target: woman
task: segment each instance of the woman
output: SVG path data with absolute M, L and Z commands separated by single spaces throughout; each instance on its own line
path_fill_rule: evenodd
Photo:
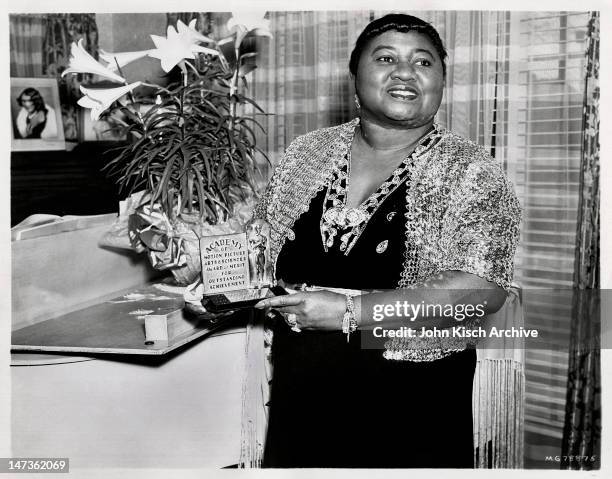
M 16 120 L 18 132 L 22 139 L 47 139 L 57 137 L 57 125 L 55 115 L 55 110 L 46 104 L 39 91 L 34 88 L 25 88 L 16 100 L 21 109 Z
M 391 290 L 354 297 L 334 291 L 309 291 L 263 300 L 256 307 L 276 309 L 285 315 L 288 324 L 276 323 L 272 348 L 273 376 L 264 467 L 473 467 L 471 397 L 476 355 L 463 339 L 444 342 L 439 339 L 398 338 L 385 341 L 383 350 L 366 348 L 374 327 L 373 305 L 393 305 L 398 298 L 416 304 L 443 302 L 454 307 L 468 304 L 493 312 L 502 305 L 511 280 L 521 211 L 513 191 L 496 162 L 480 147 L 436 126 L 434 119 L 443 95 L 446 53 L 436 29 L 414 16 L 392 14 L 371 22 L 358 38 L 349 65 L 355 88 L 360 117 L 350 123 L 305 134 L 290 145 L 255 214 L 271 224 L 271 259 L 276 262 L 276 277 L 288 285 L 303 284 L 355 290 Z M 458 325 L 455 319 L 431 314 L 407 319 L 398 311 L 385 316 L 385 325 L 447 328 Z

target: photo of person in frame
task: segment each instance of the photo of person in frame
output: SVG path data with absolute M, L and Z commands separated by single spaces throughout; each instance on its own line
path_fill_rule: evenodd
M 49 139 L 57 137 L 58 133 L 55 110 L 45 102 L 44 98 L 38 90 L 31 87 L 24 89 L 16 99 L 17 104 L 21 107 L 16 119 L 16 124 L 15 137 L 22 139 Z

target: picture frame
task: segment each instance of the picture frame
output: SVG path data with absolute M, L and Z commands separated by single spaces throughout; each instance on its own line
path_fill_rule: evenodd
M 91 119 L 90 110 L 86 109 L 81 109 L 78 111 L 79 131 L 79 141 L 84 142 L 107 141 L 111 141 L 118 142 L 125 141 L 127 135 L 119 133 L 112 129 L 116 125 L 112 123 L 112 119 L 107 118 L 101 119 L 95 121 Z
M 66 148 L 64 135 L 58 84 L 56 78 L 26 78 L 12 77 L 10 89 L 11 101 L 11 122 L 12 128 L 11 147 L 12 151 L 64 150 Z

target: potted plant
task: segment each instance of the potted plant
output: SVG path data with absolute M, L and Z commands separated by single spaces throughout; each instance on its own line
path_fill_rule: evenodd
M 132 197 L 135 206 L 129 220 L 129 234 L 132 246 L 138 251 L 147 251 L 154 267 L 158 269 L 170 269 L 181 284 L 194 281 L 200 271 L 198 240 L 202 235 L 226 233 L 241 228 L 249 215 L 256 193 L 254 174 L 257 169 L 255 154 L 258 150 L 254 130 L 263 128 L 252 115 L 245 113 L 245 104 L 262 112 L 258 105 L 246 95 L 246 75 L 254 68 L 253 59 L 257 53 L 243 49 L 246 36 L 260 35 L 271 36 L 264 16 L 246 17 L 234 14 L 227 25 L 231 35 L 218 42 L 195 31 L 195 19 L 187 25 L 179 20 L 176 27 L 169 26 L 166 37 L 151 35 L 155 48 L 143 51 L 118 53 L 99 52 L 104 65 L 87 53 L 80 43 L 72 45 L 70 65 L 62 74 L 94 73 L 121 86 L 99 89 L 80 87 L 84 95 L 78 102 L 82 107 L 91 109 L 92 122 L 104 117 L 127 135 L 128 142 L 115 148 L 114 157 L 106 167 L 128 195 L 139 193 Z M 178 67 L 180 78 L 166 87 L 149 84 L 143 81 L 128 83 L 122 73 L 122 66 L 144 56 L 160 59 L 162 70 L 169 72 Z

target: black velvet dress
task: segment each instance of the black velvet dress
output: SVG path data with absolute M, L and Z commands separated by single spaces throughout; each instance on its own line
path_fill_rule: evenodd
M 275 326 L 272 350 L 273 372 L 269 421 L 263 467 L 303 467 L 446 468 L 473 467 L 473 449 L 471 397 L 476 358 L 475 350 L 467 350 L 433 362 L 408 362 L 383 359 L 383 350 L 361 349 L 359 332 L 351 334 L 349 344 L 343 332 L 304 331 L 296 333 L 280 320 Z M 295 222 L 295 240 L 286 242 L 277 260 L 277 277 L 288 282 L 354 289 L 388 289 L 397 287 L 403 265 L 406 238 L 404 219 L 406 186 L 402 185 L 385 199 L 348 255 L 339 251 L 337 243 L 326 253 L 323 248 L 319 228 L 325 192 L 321 192 L 312 200 L 309 210 Z M 386 251 L 377 252 L 377 245 L 388 240 Z

